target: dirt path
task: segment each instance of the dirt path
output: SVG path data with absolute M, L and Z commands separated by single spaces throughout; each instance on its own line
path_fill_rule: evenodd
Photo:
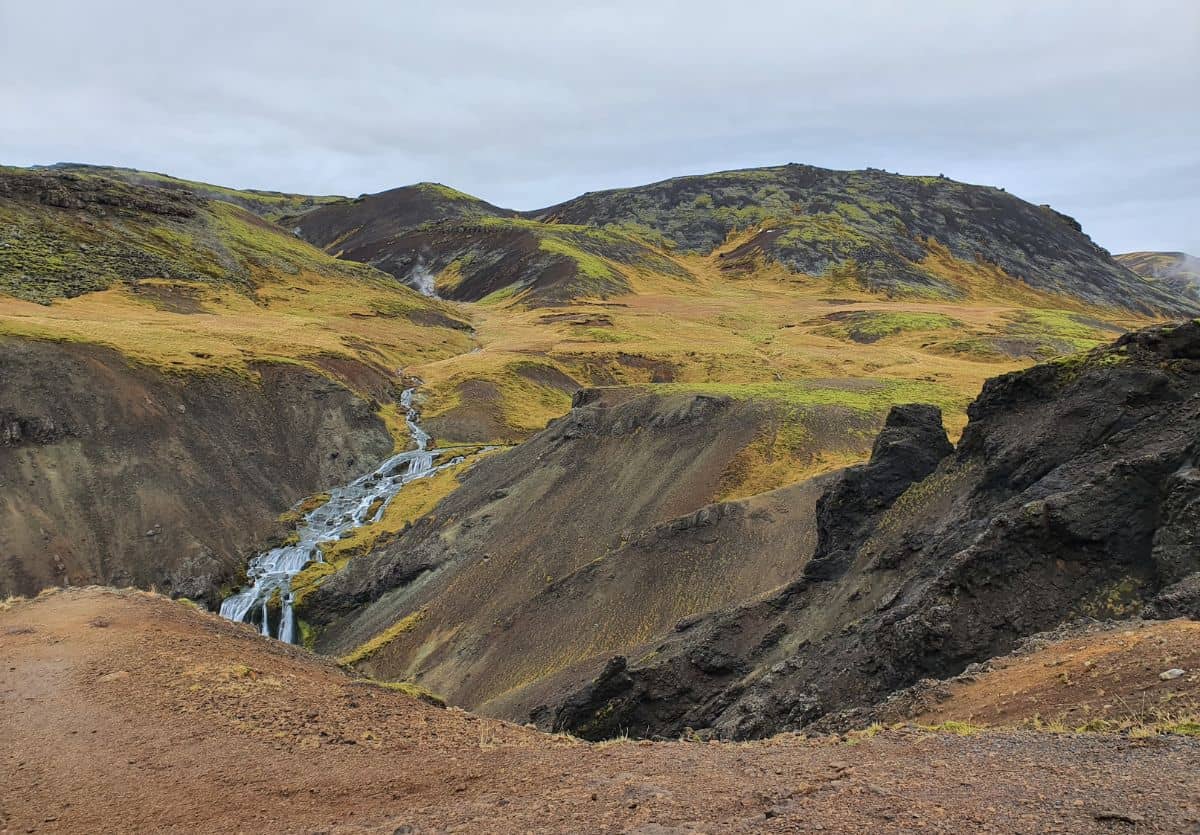
M 914 832 L 1200 832 L 1200 743 L 1187 739 L 996 732 L 968 737 L 892 730 L 852 745 L 838 739 L 808 740 L 791 736 L 750 744 L 624 742 L 593 745 L 435 707 L 373 684 L 355 683 L 337 667 L 180 604 L 142 593 L 83 590 L 53 594 L 0 611 L 0 832 L 147 832 L 632 832 L 829 831 Z

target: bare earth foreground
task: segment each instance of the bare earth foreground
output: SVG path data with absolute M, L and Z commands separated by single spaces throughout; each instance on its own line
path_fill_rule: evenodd
M 372 683 L 356 682 L 335 665 L 178 603 L 144 593 L 89 589 L 46 594 L 0 611 L 0 831 L 376 832 L 480 831 L 720 832 L 735 831 L 978 832 L 1200 832 L 1200 741 L 1177 735 L 1136 739 L 1115 735 L 997 731 L 965 736 L 894 729 L 848 744 L 845 738 L 809 740 L 791 735 L 757 743 L 629 742 L 589 744 L 437 707 Z

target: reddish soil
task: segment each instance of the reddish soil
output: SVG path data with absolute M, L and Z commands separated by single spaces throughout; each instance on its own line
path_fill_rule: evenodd
M 1139 739 L 1103 734 L 1061 735 L 998 731 L 963 737 L 909 730 L 887 731 L 853 745 L 838 736 L 811 741 L 793 735 L 756 743 L 627 742 L 588 744 L 433 706 L 372 684 L 355 682 L 330 662 L 259 637 L 249 629 L 147 593 L 90 589 L 53 593 L 0 611 L 0 831 L 143 832 L 725 832 L 735 831 L 970 832 L 1197 832 L 1200 820 L 1200 742 L 1179 736 Z
M 1183 620 L 1124 623 L 1032 647 L 989 663 L 987 672 L 962 677 L 936 686 L 916 700 L 916 709 L 906 713 L 920 723 L 937 724 L 953 719 L 992 726 L 1037 721 L 1079 727 L 1099 720 L 1120 724 L 1143 725 L 1186 715 L 1193 723 L 1200 714 L 1200 622 Z M 1159 674 L 1175 669 L 1185 670 L 1180 677 L 1164 680 Z

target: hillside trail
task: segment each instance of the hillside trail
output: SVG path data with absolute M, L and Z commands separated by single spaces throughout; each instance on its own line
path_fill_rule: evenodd
M 0 619 L 0 832 L 804 832 L 1196 832 L 1200 818 L 1200 743 L 1182 737 L 1135 739 L 1095 734 L 1059 736 L 1005 730 L 963 737 L 911 729 L 887 731 L 849 745 L 845 738 L 808 739 L 789 735 L 750 744 L 626 741 L 592 744 L 434 706 L 377 684 L 354 680 L 332 662 L 258 635 L 256 630 L 148 593 L 90 588 L 46 593 L 34 600 L 5 604 Z

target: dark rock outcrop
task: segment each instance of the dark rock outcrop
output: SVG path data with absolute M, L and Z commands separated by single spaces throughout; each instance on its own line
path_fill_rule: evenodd
M 1168 619 L 1182 617 L 1200 620 L 1200 572 L 1197 572 L 1162 590 L 1148 605 L 1143 612 L 1144 617 L 1158 619 Z
M 869 521 L 888 508 L 911 485 L 932 473 L 941 461 L 954 450 L 943 427 L 941 411 L 936 406 L 921 404 L 896 406 L 890 411 L 883 430 L 876 439 L 869 463 L 845 469 L 839 481 L 817 502 L 818 548 L 805 568 L 804 577 L 814 580 L 834 579 L 846 570 L 859 546 L 870 532 Z
M 948 678 L 974 663 L 1008 651 L 1023 638 L 1078 617 L 1127 616 L 1151 599 L 1147 612 L 1166 617 L 1195 612 L 1197 559 L 1194 467 L 1200 442 L 1200 323 L 1189 323 L 1128 334 L 1108 348 L 990 380 L 970 410 L 971 420 L 955 453 L 879 513 L 845 500 L 853 494 L 845 480 L 825 494 L 821 523 L 823 542 L 859 542 L 836 572 L 814 570 L 767 600 L 705 617 L 660 640 L 643 662 L 612 665 L 603 677 L 538 714 L 543 723 L 593 738 L 619 733 L 675 736 L 690 727 L 723 737 L 748 738 L 803 727 L 826 715 L 870 706 L 923 678 Z
M 54 208 L 84 210 L 94 214 L 109 212 L 141 212 L 162 216 L 188 218 L 195 216 L 204 201 L 189 192 L 175 192 L 123 183 L 104 178 L 54 170 L 0 170 L 0 198 L 30 201 Z

